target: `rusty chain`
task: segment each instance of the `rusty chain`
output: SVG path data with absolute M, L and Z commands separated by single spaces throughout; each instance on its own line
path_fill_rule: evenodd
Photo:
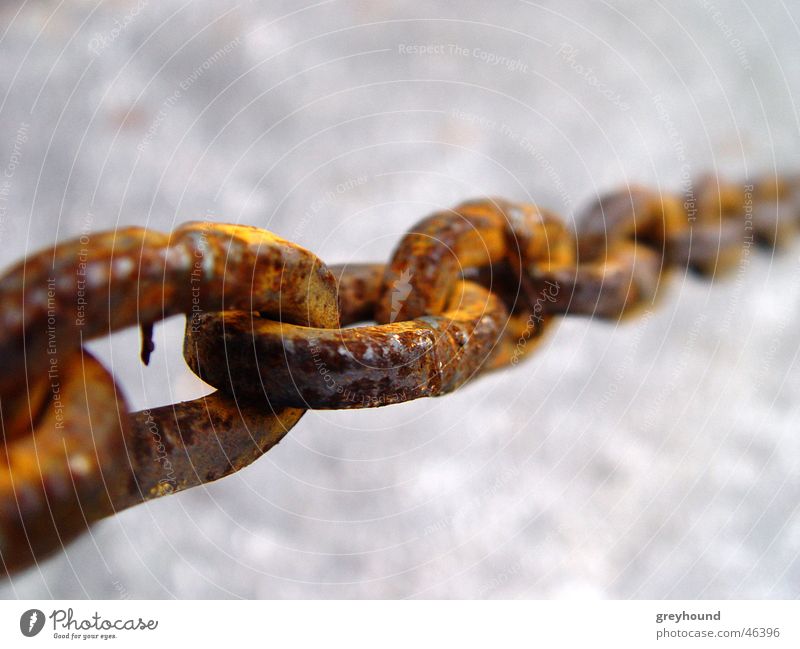
M 654 301 L 669 269 L 684 268 L 712 277 L 735 266 L 753 245 L 781 245 L 800 222 L 800 182 L 795 178 L 771 178 L 735 185 L 707 178 L 683 197 L 632 187 L 600 197 L 578 217 L 575 231 L 545 209 L 498 199 L 472 201 L 425 218 L 404 236 L 389 263 L 326 267 L 314 254 L 269 232 L 252 227 L 204 223 L 187 223 L 168 235 L 136 227 L 84 236 L 27 258 L 0 278 L 0 421 L 3 438 L 0 465 L 0 564 L 7 575 L 53 552 L 97 520 L 143 501 L 221 478 L 250 463 L 279 442 L 308 409 L 373 407 L 448 393 L 482 372 L 517 363 L 559 316 L 576 315 L 619 319 Z M 143 328 L 142 360 L 149 359 L 153 323 L 180 313 L 187 316 L 183 353 L 188 365 L 217 391 L 203 398 L 131 413 L 111 374 L 82 346 L 86 341 L 133 325 Z

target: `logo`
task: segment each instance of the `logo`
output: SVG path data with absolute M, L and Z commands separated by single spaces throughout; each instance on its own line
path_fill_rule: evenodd
M 41 610 L 35 609 L 30 609 L 22 614 L 20 621 L 20 630 L 23 635 L 27 637 L 32 637 L 37 635 L 42 629 L 45 623 L 45 615 Z
M 402 272 L 398 278 L 393 283 L 391 294 L 391 307 L 390 322 L 394 324 L 404 303 L 412 291 L 413 288 L 410 282 L 412 275 L 410 269 Z

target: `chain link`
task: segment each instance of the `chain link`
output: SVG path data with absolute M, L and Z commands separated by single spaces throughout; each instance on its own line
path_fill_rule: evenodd
M 495 199 L 475 200 L 425 218 L 403 237 L 389 263 L 326 267 L 314 254 L 269 232 L 252 227 L 191 222 L 166 235 L 137 227 L 80 237 L 28 258 L 0 278 L 0 420 L 4 442 L 0 456 L 0 560 L 7 575 L 57 550 L 93 522 L 140 502 L 221 478 L 250 463 L 279 442 L 308 409 L 374 407 L 448 393 L 480 373 L 520 362 L 555 320 L 565 314 L 620 319 L 655 301 L 670 269 L 692 270 L 711 277 L 735 266 L 752 245 L 782 246 L 800 222 L 800 183 L 797 178 L 768 178 L 735 186 L 708 177 L 693 185 L 693 193 L 682 197 L 635 187 L 602 196 L 577 217 L 574 229 L 538 206 Z M 83 347 L 86 341 L 133 325 L 143 328 L 142 360 L 149 361 L 153 323 L 177 314 L 187 315 L 183 352 L 188 365 L 217 391 L 207 397 L 132 413 L 109 372 Z

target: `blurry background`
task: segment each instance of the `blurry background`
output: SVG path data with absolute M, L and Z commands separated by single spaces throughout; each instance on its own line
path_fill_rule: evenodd
M 82 232 L 134 224 L 168 231 L 184 220 L 206 219 L 262 226 L 312 249 L 329 263 L 385 260 L 403 232 L 423 215 L 470 197 L 492 195 L 537 202 L 568 216 L 599 192 L 632 181 L 680 190 L 683 177 L 711 171 L 729 178 L 800 167 L 797 106 L 800 85 L 799 8 L 779 1 L 575 2 L 87 1 L 33 0 L 0 4 L 0 261 L 5 266 L 34 250 Z M 678 272 L 659 306 L 644 318 L 616 324 L 574 319 L 562 322 L 528 362 L 474 382 L 451 396 L 366 411 L 309 413 L 274 451 L 231 478 L 131 510 L 101 523 L 58 556 L 0 585 L 2 598 L 129 597 L 631 597 L 800 597 L 800 472 L 798 325 L 800 247 L 779 254 L 759 253 L 744 272 L 707 283 Z M 138 332 L 127 331 L 91 345 L 118 377 L 134 408 L 160 405 L 209 391 L 185 368 L 180 353 L 182 323 L 179 318 L 156 327 L 157 350 L 148 369 L 138 363 Z

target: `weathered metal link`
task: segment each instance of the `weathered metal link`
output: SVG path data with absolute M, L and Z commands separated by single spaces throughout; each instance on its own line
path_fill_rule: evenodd
M 800 183 L 797 178 L 772 176 L 735 184 L 709 177 L 701 179 L 697 186 L 699 210 L 698 217 L 701 223 L 738 226 L 739 243 L 755 243 L 768 248 L 784 246 L 797 233 L 800 216 Z
M 42 384 L 54 358 L 69 356 L 85 341 L 133 325 L 144 326 L 173 315 L 237 309 L 265 311 L 286 321 L 317 326 L 339 326 L 334 279 L 325 266 L 311 253 L 266 231 L 247 226 L 186 223 L 169 235 L 138 228 L 133 228 L 81 237 L 29 258 L 7 273 L 0 284 L 0 356 L 4 361 L 4 371 L 0 376 L 0 407 L 7 437 L 29 429 L 31 417 L 40 407 L 47 391 Z M 24 376 L 35 388 L 27 391 Z
M 201 378 L 238 398 L 265 400 L 271 406 L 290 406 L 302 408 L 339 409 L 374 407 L 450 392 L 477 373 L 491 354 L 507 318 L 507 313 L 501 300 L 476 284 L 461 281 L 441 316 L 429 316 L 393 324 L 339 329 L 308 328 L 257 318 L 242 312 L 202 315 L 199 327 L 186 336 L 185 355 L 188 363 Z
M 542 302 L 553 301 L 554 287 L 545 285 L 545 294 L 537 296 L 530 303 L 524 293 L 525 283 L 507 262 L 503 261 L 498 264 L 464 269 L 464 279 L 476 282 L 499 297 L 509 312 L 502 339 L 483 369 L 488 370 L 504 367 L 528 354 L 536 346 L 527 344 L 542 335 L 544 328 L 540 321 L 544 321 Z M 385 266 L 381 264 L 355 264 L 329 267 L 337 279 L 342 326 L 375 319 L 375 310 L 380 296 Z
M 60 383 L 58 393 L 48 400 L 37 417 L 35 432 L 25 436 L 6 437 L 0 457 L 0 565 L 6 573 L 26 565 L 54 550 L 87 528 L 87 524 L 113 512 L 106 481 L 117 477 L 126 467 L 124 439 L 128 425 L 125 407 L 108 372 L 87 353 L 74 353 L 66 365 L 69 369 Z
M 580 215 L 574 228 L 537 206 L 485 198 L 427 217 L 403 237 L 389 263 L 340 266 L 329 269 L 311 253 L 262 229 L 191 222 L 166 235 L 139 228 L 88 235 L 28 258 L 0 278 L 0 419 L 3 441 L 0 451 L 0 565 L 7 574 L 48 555 L 96 520 L 140 502 L 224 477 L 253 461 L 279 441 L 309 408 L 356 408 L 380 406 L 450 392 L 481 372 L 516 363 L 532 350 L 553 321 L 568 314 L 616 319 L 654 302 L 671 268 L 715 275 L 733 267 L 751 245 L 782 246 L 800 226 L 800 177 L 766 177 L 734 185 L 706 177 L 679 196 L 635 187 L 601 196 Z M 132 325 L 143 328 L 142 360 L 150 356 L 153 323 L 178 313 L 187 315 L 184 355 L 189 365 L 219 391 L 201 398 L 131 414 L 110 373 L 81 347 L 88 340 Z
M 339 326 L 334 277 L 314 255 L 265 231 L 251 227 L 190 223 L 167 235 L 136 228 L 84 237 L 39 254 L 11 270 L 0 282 L 0 351 L 9 371 L 0 377 L 0 401 L 3 411 L 3 445 L 0 451 L 0 563 L 6 573 L 28 564 L 54 550 L 99 518 L 144 500 L 216 479 L 249 463 L 274 444 L 296 423 L 304 411 L 290 408 L 270 410 L 235 401 L 221 394 L 131 415 L 111 376 L 80 346 L 87 339 L 131 325 L 147 326 L 165 317 L 185 312 L 190 324 L 208 308 L 219 311 L 226 307 L 261 310 L 287 321 L 326 327 Z M 31 387 L 26 395 L 24 376 Z
M 187 360 L 207 381 L 233 394 L 265 398 L 270 404 L 332 409 L 384 405 L 389 386 L 403 384 L 403 389 L 392 392 L 392 402 L 443 393 L 409 388 L 396 374 L 396 366 L 411 367 L 404 354 L 374 366 L 362 356 L 385 344 L 382 336 L 394 330 L 379 327 L 442 312 L 450 291 L 471 268 L 500 269 L 505 265 L 516 272 L 514 288 L 506 279 L 501 295 L 509 313 L 491 354 L 483 358 L 483 369 L 493 369 L 516 361 L 534 348 L 534 344 L 555 315 L 587 315 L 611 319 L 630 315 L 654 300 L 669 268 L 681 265 L 709 275 L 731 267 L 741 255 L 743 226 L 729 217 L 733 194 L 729 188 L 720 193 L 720 213 L 727 215 L 716 224 L 709 217 L 708 193 L 703 188 L 701 218 L 694 224 L 680 198 L 636 187 L 602 196 L 583 213 L 576 237 L 555 216 L 534 206 L 493 199 L 466 202 L 451 211 L 437 213 L 421 221 L 402 239 L 379 284 L 380 265 L 366 265 L 339 269 L 339 300 L 345 324 L 373 319 L 382 325 L 345 332 L 304 331 L 240 316 L 204 315 L 202 336 L 187 337 Z M 490 274 L 480 273 L 485 287 L 499 295 Z M 407 347 L 412 357 L 417 347 L 412 336 Z M 762 207 L 759 196 L 770 195 L 762 190 L 755 195 L 756 206 Z
M 297 422 L 305 411 L 288 408 L 272 411 L 259 405 L 234 400 L 219 392 L 194 400 L 128 414 L 127 407 L 108 372 L 85 351 L 75 354 L 59 394 L 61 405 L 49 403 L 38 422 L 35 434 L 7 441 L 0 456 L 0 567 L 9 573 L 45 557 L 84 531 L 95 521 L 141 502 L 215 480 L 245 467 L 277 443 Z
M 349 265 L 330 266 L 330 271 L 336 279 L 341 325 L 346 326 L 361 322 L 371 321 L 375 319 L 375 308 L 380 294 L 385 266 L 381 264 L 347 264 Z
M 690 229 L 674 234 L 671 238 L 671 244 L 666 252 L 665 263 L 677 268 L 686 268 L 702 275 L 712 276 L 726 273 L 737 264 L 742 254 L 743 238 L 743 227 L 741 222 L 726 220 L 716 224 L 696 224 Z
M 737 263 L 748 240 L 748 230 L 755 232 L 749 238 L 771 246 L 797 226 L 797 199 L 794 191 L 783 185 L 780 190 L 757 183 L 750 186 L 718 185 L 706 179 L 696 186 L 696 200 L 689 201 L 635 187 L 602 196 L 583 213 L 578 233 L 578 263 L 575 267 L 546 271 L 534 269 L 530 272 L 535 286 L 540 287 L 546 282 L 557 282 L 563 289 L 548 308 L 555 313 L 617 318 L 635 313 L 638 308 L 655 300 L 660 286 L 670 268 L 687 268 L 706 275 L 715 275 L 729 270 Z M 784 202 L 776 203 L 778 196 L 785 198 Z
M 787 178 L 765 177 L 753 182 L 752 212 L 753 228 L 758 243 L 768 247 L 783 247 L 796 236 L 800 217 L 800 193 L 796 184 Z
M 669 247 L 671 238 L 676 234 L 685 231 L 689 226 L 685 210 L 678 198 L 639 187 L 632 187 L 603 195 L 586 209 L 580 220 L 579 242 L 579 263 L 585 263 L 604 259 L 607 251 L 613 248 L 614 244 L 626 240 L 656 248 L 663 253 Z
M 440 312 L 456 279 L 468 268 L 486 266 L 505 260 L 519 268 L 535 264 L 545 267 L 569 264 L 573 260 L 574 246 L 563 224 L 548 213 L 532 205 L 521 205 L 498 199 L 485 199 L 463 203 L 453 211 L 437 213 L 420 222 L 401 241 L 385 271 L 381 298 L 376 314 L 376 321 L 380 323 L 391 322 Z M 407 285 L 411 288 L 403 299 L 398 288 Z
M 378 282 L 379 266 L 361 266 L 341 270 L 340 303 L 344 323 L 374 319 L 380 325 L 333 331 L 293 327 L 239 313 L 202 316 L 200 324 L 187 331 L 185 353 L 188 364 L 207 382 L 233 395 L 264 399 L 272 405 L 317 408 L 350 408 L 371 407 L 448 393 L 484 367 L 489 368 L 510 362 L 520 337 L 538 338 L 550 316 L 537 315 L 526 334 L 529 313 L 510 321 L 504 303 L 479 287 L 460 280 L 465 269 L 506 261 L 519 270 L 538 265 L 545 268 L 568 266 L 574 258 L 574 242 L 558 219 L 532 205 L 518 205 L 495 198 L 461 204 L 454 211 L 437 213 L 418 224 L 401 241 L 389 265 L 384 268 L 382 284 Z
M 150 499 L 216 480 L 247 466 L 279 442 L 306 411 L 294 408 L 266 409 L 262 404 L 236 400 L 219 391 L 200 398 L 133 413 L 130 419 L 130 433 L 127 439 L 130 480 L 113 493 L 114 509 L 120 510 Z
M 606 261 L 578 265 L 571 269 L 564 269 L 539 274 L 534 285 L 538 287 L 554 285 L 559 287 L 552 300 L 544 305 L 548 313 L 590 316 L 609 319 L 630 315 L 633 310 L 646 303 L 654 300 L 661 280 L 664 262 L 661 256 L 655 251 L 629 241 L 618 242 L 610 249 Z

